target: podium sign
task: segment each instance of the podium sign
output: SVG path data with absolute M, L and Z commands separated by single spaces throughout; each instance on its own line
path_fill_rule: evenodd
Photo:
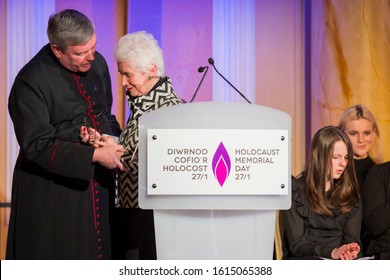
M 148 139 L 147 154 L 147 195 L 154 195 L 279 195 L 287 195 L 289 161 L 288 154 L 288 142 L 289 136 L 287 130 L 234 129 L 148 129 L 147 134 Z
M 157 259 L 272 259 L 275 223 L 277 209 L 288 209 L 291 204 L 291 120 L 288 114 L 274 109 L 257 105 L 238 103 L 201 102 L 177 105 L 156 110 L 141 116 L 139 120 L 139 204 L 142 209 L 153 209 L 154 217 L 157 254 Z

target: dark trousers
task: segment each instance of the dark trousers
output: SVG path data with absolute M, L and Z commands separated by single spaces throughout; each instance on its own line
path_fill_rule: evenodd
M 112 210 L 111 222 L 112 256 L 113 260 L 157 260 L 154 225 L 153 210 L 143 210 L 139 208 L 116 208 Z

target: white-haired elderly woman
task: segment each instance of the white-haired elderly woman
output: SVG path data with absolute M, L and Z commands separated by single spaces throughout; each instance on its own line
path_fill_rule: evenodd
M 124 146 L 125 151 L 120 159 L 129 172 L 118 171 L 118 183 L 116 193 L 116 208 L 114 212 L 113 243 L 114 247 L 113 257 L 120 259 L 156 259 L 153 214 L 152 210 L 143 210 L 139 208 L 138 199 L 138 118 L 144 114 L 159 108 L 183 103 L 182 99 L 177 96 L 173 88 L 171 81 L 165 74 L 164 60 L 162 51 L 153 35 L 143 31 L 139 31 L 123 36 L 119 41 L 114 53 L 119 72 L 122 77 L 121 83 L 125 88 L 131 115 L 124 130 L 120 136 L 119 143 Z

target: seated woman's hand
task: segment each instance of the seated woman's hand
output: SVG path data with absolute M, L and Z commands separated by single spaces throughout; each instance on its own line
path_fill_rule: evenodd
M 356 259 L 360 251 L 360 247 L 356 242 L 352 242 L 352 243 L 345 244 L 337 248 L 333 249 L 331 255 L 333 259 L 350 260 Z

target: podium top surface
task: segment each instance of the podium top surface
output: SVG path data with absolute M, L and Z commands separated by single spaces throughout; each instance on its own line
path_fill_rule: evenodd
M 152 126 L 155 128 L 229 128 L 249 128 L 272 129 L 290 129 L 291 125 L 291 116 L 285 112 L 268 107 L 253 104 L 230 102 L 198 102 L 196 103 L 187 103 L 158 109 L 140 117 L 139 123 L 141 128 L 145 123 L 148 127 Z

